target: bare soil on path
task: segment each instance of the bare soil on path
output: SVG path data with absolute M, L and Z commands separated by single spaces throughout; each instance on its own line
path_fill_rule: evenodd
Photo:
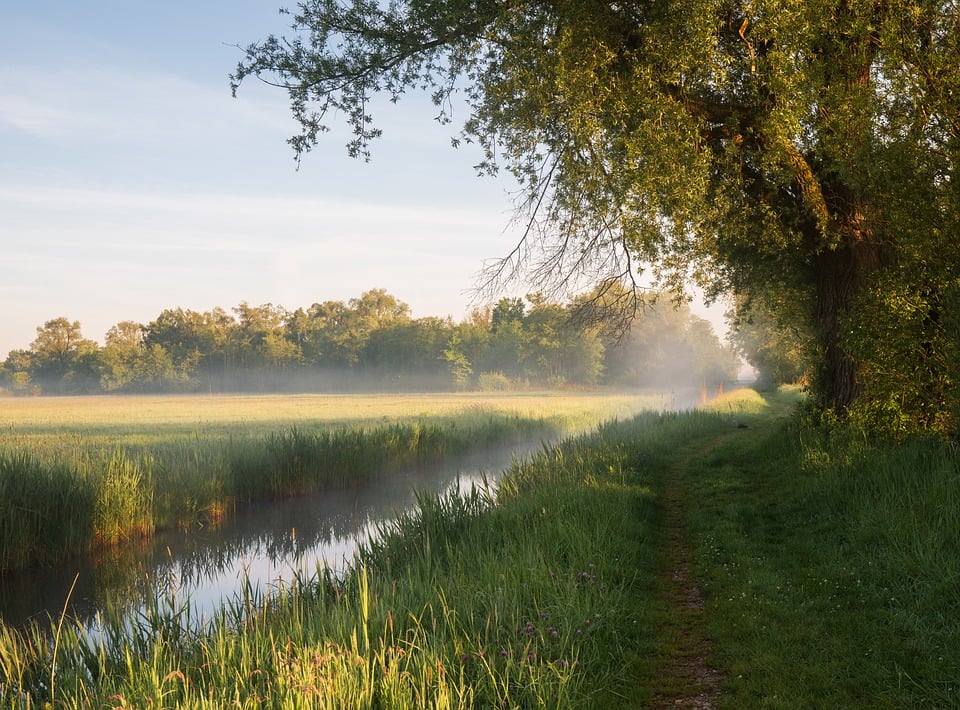
M 686 498 L 685 479 L 692 464 L 720 444 L 736 434 L 736 430 L 716 436 L 694 452 L 677 460 L 664 475 L 661 504 L 662 547 L 657 579 L 660 609 L 657 615 L 658 627 L 658 645 L 661 655 L 654 671 L 652 701 L 653 708 L 686 708 L 708 710 L 718 707 L 724 678 L 721 673 L 710 665 L 712 642 L 704 633 L 705 602 L 699 581 L 691 569 L 692 545 L 685 522 Z

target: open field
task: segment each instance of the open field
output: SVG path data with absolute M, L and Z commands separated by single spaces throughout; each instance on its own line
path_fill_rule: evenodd
M 662 393 L 632 394 L 532 392 L 528 393 L 495 393 L 271 395 L 88 396 L 76 397 L 0 398 L 0 442 L 8 446 L 11 439 L 38 434 L 71 433 L 145 436 L 150 432 L 188 434 L 315 425 L 350 425 L 407 421 L 427 417 L 452 417 L 479 410 L 488 410 L 529 418 L 561 418 L 587 428 L 607 418 L 630 416 L 645 409 L 661 409 L 671 405 L 671 395 Z
M 87 637 L 66 623 L 55 636 L 0 629 L 0 706 L 129 707 L 505 707 L 610 708 L 633 707 L 860 707 L 901 708 L 960 706 L 960 557 L 958 454 L 936 442 L 869 443 L 852 431 L 817 429 L 791 410 L 797 397 L 747 392 L 726 396 L 706 410 L 682 414 L 649 413 L 568 439 L 510 467 L 498 492 L 421 497 L 419 509 L 403 516 L 363 552 L 355 569 L 339 580 L 321 570 L 277 598 L 237 598 L 204 631 L 183 619 L 174 599 L 162 599 L 130 628 L 121 618 L 110 621 L 105 636 Z

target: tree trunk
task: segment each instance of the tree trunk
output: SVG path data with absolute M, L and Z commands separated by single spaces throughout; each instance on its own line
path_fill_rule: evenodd
M 883 265 L 882 250 L 867 225 L 862 210 L 852 209 L 847 215 L 835 215 L 842 236 L 840 245 L 832 249 L 824 249 L 814 256 L 816 299 L 815 323 L 823 353 L 821 370 L 818 374 L 817 395 L 821 404 L 841 412 L 846 411 L 861 392 L 859 377 L 861 364 L 846 348 L 841 330 L 844 317 L 848 315 L 856 297 L 867 285 L 869 276 Z

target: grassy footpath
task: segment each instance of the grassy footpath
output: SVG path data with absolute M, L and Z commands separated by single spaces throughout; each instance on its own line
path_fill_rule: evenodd
M 935 442 L 868 444 L 853 432 L 821 432 L 795 417 L 755 426 L 748 437 L 726 439 L 688 466 L 686 519 L 707 600 L 706 628 L 713 641 L 713 662 L 726 673 L 723 705 L 734 708 L 960 707 L 960 459 L 955 451 Z
M 38 634 L 0 633 L 0 706 L 53 704 L 57 707 L 290 707 L 383 708 L 510 707 L 607 708 L 673 706 L 701 696 L 691 680 L 711 671 L 702 707 L 947 707 L 959 705 L 960 641 L 958 471 L 956 455 L 933 444 L 877 448 L 847 437 L 818 438 L 791 412 L 792 400 L 747 392 L 725 397 L 710 411 L 679 415 L 646 414 L 564 442 L 512 467 L 495 500 L 481 492 L 446 498 L 422 497 L 418 511 L 399 518 L 378 542 L 367 545 L 354 571 L 341 580 L 320 572 L 277 599 L 240 598 L 198 634 L 170 600 L 161 600 L 135 623 L 135 632 L 121 639 L 122 622 L 117 619 L 100 640 L 80 636 L 66 623 L 51 643 Z M 698 599 L 678 594 L 665 577 L 697 590 Z

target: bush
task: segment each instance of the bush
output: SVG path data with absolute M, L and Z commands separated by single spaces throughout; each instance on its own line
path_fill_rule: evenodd
M 497 372 L 484 372 L 479 375 L 477 381 L 478 388 L 482 391 L 508 391 L 513 389 L 512 383 L 506 375 L 499 371 Z

